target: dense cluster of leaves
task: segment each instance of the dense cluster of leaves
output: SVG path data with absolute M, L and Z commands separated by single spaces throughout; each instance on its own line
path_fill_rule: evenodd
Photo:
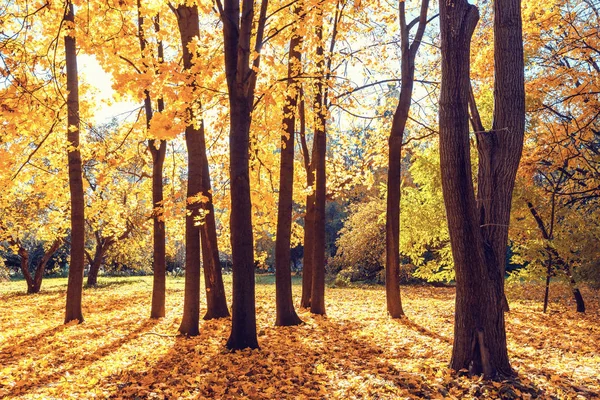
M 162 321 L 148 320 L 150 280 L 145 278 L 102 279 L 98 288 L 85 290 L 84 296 L 95 300 L 85 303 L 86 323 L 79 325 L 60 325 L 65 279 L 50 279 L 41 295 L 24 297 L 17 282 L 2 285 L 0 293 L 4 311 L 0 316 L 0 397 L 34 399 L 63 397 L 80 398 L 229 398 L 234 397 L 257 398 L 318 397 L 339 398 L 490 398 L 585 399 L 600 395 L 600 359 L 599 298 L 586 290 L 590 305 L 587 315 L 572 313 L 567 292 L 561 290 L 552 295 L 551 314 L 541 314 L 542 288 L 530 285 L 510 287 L 508 293 L 513 310 L 507 315 L 508 337 L 513 366 L 519 373 L 519 380 L 491 382 L 451 372 L 447 367 L 452 341 L 454 289 L 419 286 L 402 287 L 408 319 L 390 320 L 384 312 L 385 296 L 382 287 L 329 288 L 328 317 L 311 316 L 307 311 L 300 312 L 305 324 L 295 327 L 274 327 L 274 287 L 269 277 L 259 277 L 257 288 L 257 314 L 261 349 L 228 353 L 224 346 L 230 323 L 228 319 L 203 322 L 200 336 L 193 338 L 175 336 L 181 313 L 183 293 L 183 279 L 168 280 L 168 314 Z

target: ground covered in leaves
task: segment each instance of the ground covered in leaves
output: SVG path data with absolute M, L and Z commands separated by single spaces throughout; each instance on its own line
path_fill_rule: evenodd
M 24 282 L 0 283 L 0 398 L 183 398 L 441 398 L 500 398 L 585 399 L 598 397 L 600 392 L 600 309 L 598 292 L 583 290 L 589 311 L 584 315 L 577 314 L 566 289 L 554 289 L 549 314 L 541 313 L 542 289 L 536 286 L 516 286 L 508 289 L 512 310 L 506 317 L 511 361 L 520 376 L 514 381 L 488 382 L 454 373 L 447 369 L 452 343 L 454 289 L 412 286 L 402 288 L 406 320 L 391 320 L 385 314 L 385 290 L 381 287 L 327 288 L 327 317 L 312 316 L 308 311 L 300 311 L 304 326 L 275 328 L 275 290 L 270 277 L 259 277 L 257 288 L 257 310 L 260 350 L 229 353 L 224 346 L 230 330 L 230 319 L 201 322 L 201 336 L 193 338 L 176 336 L 183 303 L 183 278 L 168 280 L 167 317 L 159 321 L 149 320 L 151 277 L 101 278 L 100 287 L 84 291 L 84 324 L 62 325 L 66 279 L 45 280 L 41 294 L 24 295 Z

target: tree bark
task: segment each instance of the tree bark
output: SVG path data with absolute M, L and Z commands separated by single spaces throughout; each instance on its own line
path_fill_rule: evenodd
M 101 267 L 103 262 L 104 256 L 106 250 L 104 245 L 101 241 L 97 243 L 95 253 L 93 258 L 90 262 L 90 266 L 87 279 L 87 286 L 90 287 L 96 286 L 100 267 Z
M 312 160 L 314 159 L 309 152 L 306 140 L 306 131 L 304 99 L 304 95 L 302 89 L 300 89 L 300 103 L 299 107 L 300 127 L 300 137 L 305 169 L 307 178 L 307 188 L 311 188 L 311 193 L 306 196 L 306 202 L 305 221 L 303 243 L 302 289 L 301 308 L 310 308 L 312 285 L 314 242 L 314 232 L 315 190 L 314 186 L 315 180 Z M 315 148 L 313 141 L 313 157 Z
M 326 195 L 326 117 L 327 113 L 324 94 L 325 68 L 323 41 L 323 12 L 321 3 L 317 9 L 319 21 L 315 29 L 317 40 L 316 56 L 317 60 L 317 76 L 314 105 L 316 109 L 316 113 L 314 133 L 314 141 L 315 153 L 313 158 L 315 174 L 315 199 L 314 228 L 313 267 L 310 310 L 314 314 L 325 315 L 325 217 Z
M 508 359 L 504 321 L 504 314 L 500 306 L 500 293 L 496 288 L 496 278 L 493 274 L 499 274 L 496 264 L 487 265 L 484 245 L 476 203 L 471 172 L 469 134 L 469 117 L 468 110 L 469 94 L 470 40 L 478 20 L 478 9 L 463 0 L 440 1 L 440 18 L 442 65 L 439 120 L 440 136 L 440 160 L 442 176 L 442 185 L 456 275 L 456 306 L 454 332 L 454 341 L 450 366 L 455 370 L 467 369 L 473 374 L 483 374 L 486 378 L 514 375 Z
M 231 208 L 230 223 L 233 271 L 232 330 L 226 346 L 232 350 L 259 347 L 256 333 L 254 257 L 252 221 L 252 210 L 250 190 L 249 158 L 250 144 L 249 137 L 256 79 L 264 33 L 268 0 L 262 0 L 258 24 L 254 27 L 254 0 L 242 0 L 242 9 L 240 14 L 240 2 L 236 0 L 224 0 L 224 7 L 217 1 L 223 25 L 225 65 L 230 107 L 230 168 Z M 251 63 L 251 43 L 253 28 L 255 32 L 254 59 Z
M 85 209 L 81 157 L 79 146 L 79 103 L 76 43 L 74 28 L 74 8 L 71 1 L 67 0 L 67 4 L 64 21 L 69 23 L 64 40 L 67 78 L 67 96 L 68 130 L 67 137 L 69 144 L 68 156 L 69 184 L 71 201 L 71 249 L 65 311 L 65 323 L 73 321 L 83 322 L 82 305 L 82 295 L 85 258 L 85 220 L 84 213 Z
M 153 210 L 152 214 L 153 224 L 153 284 L 151 312 L 150 318 L 160 318 L 165 316 L 166 280 L 166 238 L 163 201 L 163 169 L 166 152 L 166 140 L 149 139 L 147 144 L 152 157 L 152 188 Z M 141 0 L 137 0 L 138 14 L 138 33 L 140 44 L 142 58 L 147 44 L 143 31 L 143 17 L 141 13 Z M 153 115 L 152 102 L 149 90 L 144 90 L 144 106 L 146 117 L 146 127 L 149 131 Z M 160 63 L 164 58 L 164 51 L 162 41 L 158 40 L 158 58 Z M 158 98 L 157 103 L 159 113 L 164 110 L 164 99 Z M 157 15 L 154 21 L 155 31 L 159 33 L 160 27 L 159 15 Z
M 549 291 L 552 272 L 552 258 L 550 255 L 547 261 L 546 272 L 545 292 L 544 294 L 543 309 L 543 313 L 547 312 L 548 303 L 549 299 Z
M 508 304 L 504 292 L 504 280 L 512 195 L 517 171 L 522 153 L 525 121 L 525 102 L 523 46 L 520 0 L 494 0 L 494 109 L 492 130 L 476 133 L 479 158 L 478 183 L 477 199 L 487 262 L 496 266 L 500 273 L 493 275 L 496 288 L 501 293 L 500 304 L 508 312 Z
M 201 248 L 200 243 L 200 228 L 199 223 L 201 204 L 199 199 L 192 199 L 202 193 L 202 168 L 201 155 L 202 151 L 201 138 L 201 130 L 196 127 L 195 116 L 191 105 L 187 105 L 187 124 L 185 132 L 185 137 L 188 154 L 187 210 L 185 228 L 185 251 L 186 255 L 185 268 L 185 288 L 183 317 L 179 330 L 182 335 L 195 336 L 199 334 L 200 271 Z M 196 6 L 179 5 L 175 11 L 182 43 L 184 68 L 189 71 L 192 66 L 192 55 L 189 51 L 188 44 L 192 42 L 193 38 L 199 35 L 199 26 L 198 11 Z
M 47 264 L 55 253 L 60 247 L 62 240 L 57 238 L 53 243 L 49 250 L 45 252 L 42 258 L 38 263 L 36 267 L 33 282 L 33 286 L 28 288 L 28 293 L 39 293 L 41 289 L 41 285 Z
M 299 97 L 298 84 L 295 78 L 301 72 L 301 53 L 302 39 L 295 27 L 289 46 L 288 75 L 288 91 L 283 110 L 283 132 L 281 138 L 281 156 L 278 213 L 275 254 L 276 292 L 276 326 L 290 326 L 302 323 L 294 308 L 292 296 L 291 265 L 291 233 L 292 217 L 294 170 L 294 159 L 295 115 Z M 293 8 L 295 16 L 299 17 L 302 11 L 301 6 L 297 5 Z
M 429 1 L 423 0 L 421 4 L 421 10 L 417 32 L 413 44 L 409 43 L 409 29 L 406 22 L 405 7 L 405 2 L 400 2 L 399 7 L 401 42 L 401 87 L 398 104 L 394 114 L 389 140 L 388 177 L 387 188 L 386 231 L 386 288 L 387 310 L 392 318 L 399 318 L 404 316 L 401 300 L 400 287 L 400 262 L 399 258 L 400 232 L 401 169 L 401 154 L 405 128 L 408 120 L 414 83 L 415 66 L 414 62 L 427 22 L 427 12 Z
M 204 222 L 200 227 L 202 254 L 206 290 L 207 302 L 207 311 L 203 318 L 205 320 L 228 317 L 230 315 L 226 299 L 219 255 L 215 216 L 209 166 L 206 149 L 204 130 L 204 125 L 202 122 L 200 132 L 200 157 L 202 172 L 201 186 L 203 195 L 207 200 L 202 204 L 205 217 Z
M 573 275 L 573 268 L 570 263 L 565 263 L 566 272 L 569 280 L 570 287 L 574 297 L 576 304 L 576 311 L 581 313 L 585 313 L 585 303 L 579 288 L 575 279 Z

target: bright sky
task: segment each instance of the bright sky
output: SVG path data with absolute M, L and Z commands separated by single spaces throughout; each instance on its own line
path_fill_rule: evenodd
M 86 55 L 78 55 L 78 67 L 81 79 L 86 83 L 96 89 L 96 112 L 93 118 L 93 123 L 98 124 L 110 121 L 114 117 L 124 116 L 141 105 L 133 102 L 115 102 L 113 98 L 114 92 L 111 85 L 113 84 L 112 75 L 103 70 L 94 56 Z

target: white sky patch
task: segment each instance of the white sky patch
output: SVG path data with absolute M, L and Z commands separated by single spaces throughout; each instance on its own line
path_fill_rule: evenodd
M 95 110 L 92 119 L 92 123 L 97 124 L 105 123 L 116 117 L 120 119 L 124 118 L 134 110 L 140 107 L 141 104 L 129 101 L 123 101 L 115 102 L 114 97 L 115 92 L 112 88 L 113 81 L 113 77 L 102 68 L 94 56 L 82 54 L 78 56 L 78 67 L 80 77 L 85 83 L 93 88 L 93 97 L 91 100 L 95 103 L 91 108 Z

